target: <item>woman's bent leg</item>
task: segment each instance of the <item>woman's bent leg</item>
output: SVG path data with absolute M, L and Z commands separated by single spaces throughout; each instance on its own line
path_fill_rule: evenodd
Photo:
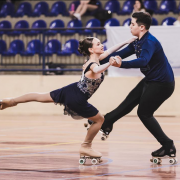
M 103 155 L 100 152 L 96 151 L 91 148 L 91 144 L 94 138 L 100 129 L 104 121 L 104 118 L 99 112 L 96 116 L 88 118 L 89 119 L 93 121 L 94 122 L 88 130 L 87 133 L 86 137 L 84 141 L 81 146 L 80 151 L 80 155 L 83 156 L 100 157 Z
M 87 135 L 85 139 L 85 142 L 87 142 L 91 143 L 96 135 L 99 131 L 100 130 L 102 125 L 104 121 L 104 116 L 99 113 L 96 115 L 96 116 L 88 118 L 89 119 L 94 122 L 90 127 L 87 132 Z

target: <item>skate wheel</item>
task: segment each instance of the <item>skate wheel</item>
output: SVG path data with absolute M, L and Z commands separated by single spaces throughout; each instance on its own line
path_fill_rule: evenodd
M 79 160 L 79 164 L 83 165 L 84 163 L 85 165 L 86 160 L 82 158 L 80 159 Z
M 154 158 L 153 161 L 154 164 L 158 164 L 159 163 L 159 159 L 158 158 Z
M 107 140 L 106 139 L 106 137 L 102 136 L 101 139 L 103 141 Z
M 174 159 L 170 159 L 169 162 L 171 165 L 176 163 L 176 160 Z
M 88 127 L 88 124 L 86 123 L 84 123 L 84 127 Z
M 93 165 L 97 164 L 98 161 L 96 161 L 98 160 L 93 158 L 91 161 L 91 162 Z

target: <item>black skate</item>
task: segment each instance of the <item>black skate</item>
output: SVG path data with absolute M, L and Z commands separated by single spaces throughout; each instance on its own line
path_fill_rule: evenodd
M 109 134 L 112 130 L 113 127 L 111 126 L 112 127 L 103 128 L 103 125 L 99 131 L 101 134 L 101 140 L 104 141 L 108 138 Z M 87 123 L 84 123 L 84 127 L 87 128 L 87 131 L 93 123 L 93 121 L 89 120 L 88 119 Z
M 88 119 L 87 123 L 84 123 L 84 127 L 87 128 L 87 131 L 93 123 L 93 121 L 89 120 Z
M 168 159 L 169 163 L 171 164 L 175 164 L 179 161 L 176 158 L 176 149 L 173 143 L 168 143 L 164 145 L 159 149 L 151 153 L 152 157 L 153 158 L 149 160 L 152 162 L 154 163 L 152 164 L 160 164 L 162 163 L 162 159 Z
M 109 136 L 109 135 L 113 128 L 113 126 L 110 126 L 105 128 L 102 126 L 100 130 L 100 133 L 102 133 L 101 138 L 102 141 L 105 141 Z

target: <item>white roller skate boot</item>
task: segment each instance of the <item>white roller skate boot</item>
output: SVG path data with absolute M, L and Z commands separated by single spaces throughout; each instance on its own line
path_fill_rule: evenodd
M 92 143 L 85 142 L 81 144 L 81 147 L 79 151 L 80 153 L 80 158 L 79 163 L 81 164 L 85 164 L 86 160 L 87 159 L 91 159 L 91 163 L 94 165 L 98 163 L 99 162 L 100 164 L 101 160 L 102 154 L 99 152 L 92 149 L 91 144 Z

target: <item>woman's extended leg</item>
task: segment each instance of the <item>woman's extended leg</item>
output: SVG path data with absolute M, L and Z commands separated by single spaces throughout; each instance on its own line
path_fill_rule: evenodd
M 49 92 L 47 93 L 30 93 L 14 98 L 14 101 L 17 103 L 24 103 L 32 101 L 40 102 L 44 103 L 48 103 L 53 102 L 53 99 L 51 97 Z
M 95 151 L 91 148 L 91 144 L 94 138 L 100 129 L 104 121 L 104 118 L 99 112 L 96 116 L 88 118 L 89 119 L 94 122 L 88 130 L 87 133 L 86 137 L 84 141 L 81 146 L 80 151 L 80 155 L 96 157 L 100 157 L 103 155 L 99 152 Z
M 34 101 L 38 102 L 47 103 L 53 102 L 52 98 L 51 97 L 49 92 L 47 93 L 30 93 L 14 98 L 9 98 L 1 100 L 0 101 L 0 109 L 2 110 L 8 107 L 16 106 L 16 105 L 20 103 L 24 103 Z

